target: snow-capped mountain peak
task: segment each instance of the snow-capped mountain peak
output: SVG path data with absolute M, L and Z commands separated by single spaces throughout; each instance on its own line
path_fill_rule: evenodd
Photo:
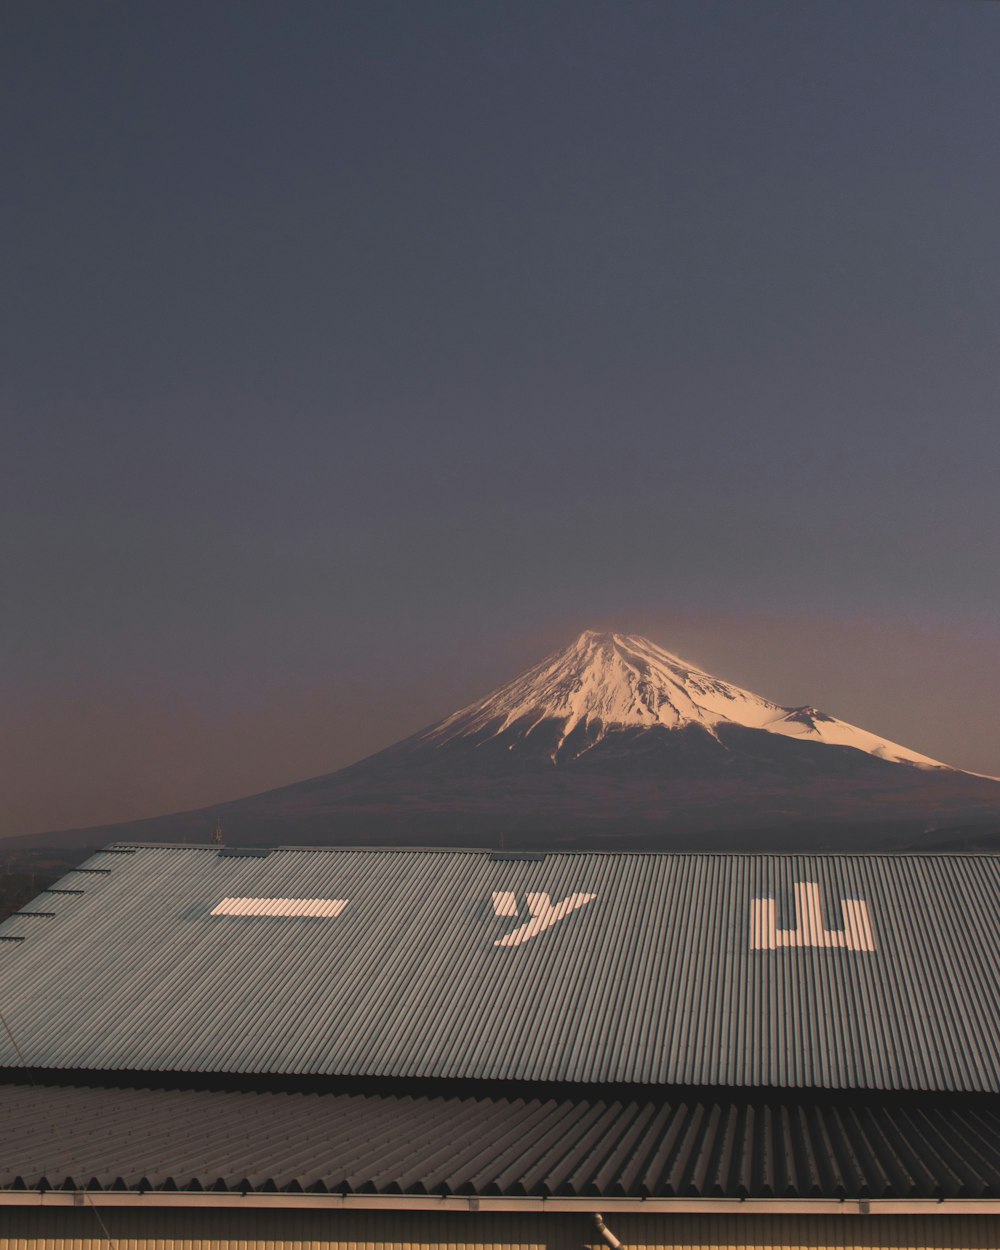
M 584 631 L 574 643 L 526 671 L 482 700 L 456 712 L 431 730 L 428 737 L 443 742 L 462 737 L 495 737 L 517 727 L 522 738 L 543 724 L 558 724 L 560 732 L 552 751 L 553 763 L 564 758 L 563 746 L 572 735 L 575 745 L 569 758 L 584 753 L 610 734 L 626 729 L 682 729 L 696 724 L 714 735 L 720 725 L 730 724 L 812 742 L 851 747 L 880 758 L 925 768 L 948 768 L 940 762 L 830 716 L 813 707 L 785 707 L 713 676 L 639 635 Z

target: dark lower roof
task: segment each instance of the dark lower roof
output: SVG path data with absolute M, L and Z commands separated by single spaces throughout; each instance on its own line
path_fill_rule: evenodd
M 0 1188 L 205 1190 L 407 1194 L 614 1197 L 989 1198 L 1000 1196 L 1000 1098 L 889 1097 L 870 1099 L 793 1099 L 676 1091 L 655 1098 L 554 1096 L 490 1097 L 326 1093 L 267 1093 L 12 1085 L 0 1087 Z

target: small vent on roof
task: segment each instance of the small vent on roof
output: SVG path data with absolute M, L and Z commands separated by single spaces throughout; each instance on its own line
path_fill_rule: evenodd
M 74 873 L 92 874 L 99 875 L 110 875 L 112 870 L 107 868 L 92 868 L 80 867 L 69 870 Z
M 499 861 L 544 861 L 546 858 L 546 852 L 514 851 L 498 851 L 492 851 L 488 859 L 492 862 Z
M 69 889 L 53 887 L 50 887 L 42 892 L 47 893 L 61 895 L 82 895 L 86 892 L 81 889 Z
M 218 858 L 267 858 L 271 853 L 271 848 L 223 848 L 218 853 Z
M 24 936 L 4 935 L 0 935 L 0 941 L 18 943 L 22 942 L 26 939 Z

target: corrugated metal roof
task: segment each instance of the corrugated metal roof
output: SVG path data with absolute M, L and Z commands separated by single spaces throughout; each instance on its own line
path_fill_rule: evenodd
M 1000 1196 L 1000 1099 L 915 1096 L 801 1101 L 677 1091 L 652 1099 L 577 1097 L 475 1097 L 308 1094 L 0 1086 L 0 1188 L 200 1189 L 541 1196 L 676 1197 L 986 1198 Z
M 476 852 L 393 850 L 279 850 L 265 857 L 220 856 L 213 848 L 140 848 L 103 851 L 58 885 L 84 894 L 46 893 L 27 910 L 54 916 L 15 915 L 0 926 L 0 954 L 0 1004 L 25 1059 L 41 1068 L 347 1074 L 701 1085 L 978 1090 L 1000 1090 L 1000 859 L 987 856 L 778 856 L 558 853 L 527 859 Z M 324 916 L 211 914 L 225 900 L 343 900 Z M 0 1034 L 0 1062 L 18 1064 L 10 1039 Z

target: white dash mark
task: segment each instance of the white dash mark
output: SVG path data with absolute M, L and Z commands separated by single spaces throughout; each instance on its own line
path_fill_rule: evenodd
M 236 897 L 224 899 L 213 908 L 210 914 L 214 916 L 308 917 L 337 918 L 348 905 L 349 899 L 313 898 L 248 898 Z

